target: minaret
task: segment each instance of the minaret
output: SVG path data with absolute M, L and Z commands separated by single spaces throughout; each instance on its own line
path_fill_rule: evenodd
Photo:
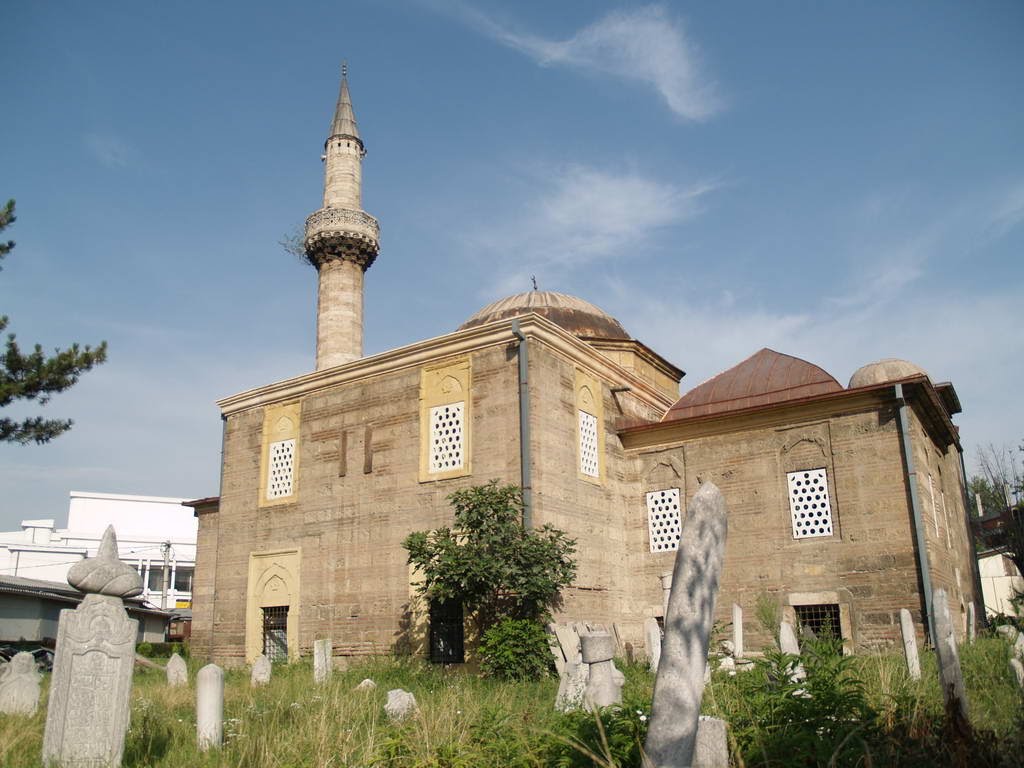
M 339 97 L 322 158 L 325 164 L 323 206 L 306 219 L 304 247 L 309 261 L 317 268 L 319 277 L 318 293 L 316 370 L 334 367 L 362 357 L 363 339 L 363 273 L 375 261 L 379 248 L 379 224 L 374 218 L 361 209 L 361 165 L 365 150 L 357 128 L 347 82 L 347 67 L 343 65 Z

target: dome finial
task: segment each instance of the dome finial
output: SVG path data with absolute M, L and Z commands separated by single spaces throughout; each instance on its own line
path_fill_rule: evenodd
M 536 277 L 533 275 L 531 275 L 532 286 L 534 291 L 538 291 L 538 285 Z

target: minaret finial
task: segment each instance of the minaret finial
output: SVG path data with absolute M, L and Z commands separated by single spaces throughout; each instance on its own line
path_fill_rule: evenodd
M 347 61 L 343 61 L 342 64 L 342 78 L 347 77 Z

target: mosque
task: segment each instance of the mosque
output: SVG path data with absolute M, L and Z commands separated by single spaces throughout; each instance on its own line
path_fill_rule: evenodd
M 370 356 L 362 355 L 363 277 L 378 255 L 379 225 L 361 206 L 361 166 L 364 150 L 345 74 L 324 150 L 324 204 L 306 220 L 304 252 L 318 274 L 316 370 L 227 397 L 218 402 L 224 423 L 221 496 L 193 502 L 199 525 L 193 600 L 192 653 L 227 664 L 307 655 L 316 639 L 331 638 L 335 656 L 412 652 L 446 662 L 462 661 L 464 618 L 459 604 L 420 605 L 401 542 L 409 532 L 451 524 L 449 493 L 494 479 L 524 487 L 524 525 L 552 524 L 577 540 L 578 573 L 556 618 L 614 624 L 623 644 L 642 652 L 644 619 L 662 616 L 662 574 L 672 569 L 687 499 L 708 479 L 721 487 L 729 507 L 729 535 L 717 610 L 719 620 L 730 621 L 733 603 L 743 607 L 747 647 L 757 649 L 771 637 L 755 617 L 771 611 L 813 627 L 832 626 L 850 650 L 892 643 L 899 637 L 899 610 L 909 608 L 921 636 L 930 637 L 932 591 L 944 588 L 960 630 L 980 591 L 967 516 L 960 439 L 951 417 L 961 411 L 956 391 L 907 361 L 885 360 L 860 367 L 846 387 L 813 363 L 765 348 L 679 397 L 683 371 L 631 335 L 617 320 L 583 299 L 539 289 L 494 301 L 450 333 Z

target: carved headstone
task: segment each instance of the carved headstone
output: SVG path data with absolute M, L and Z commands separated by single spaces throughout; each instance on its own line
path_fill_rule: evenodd
M 584 705 L 592 710 L 621 703 L 622 678 L 617 679 L 616 672 L 613 662 L 615 647 L 615 639 L 610 633 L 592 633 L 581 636 L 583 662 L 589 666 L 589 675 L 583 697 Z
M 130 702 L 138 622 L 128 618 L 121 599 L 141 594 L 141 580 L 135 569 L 119 560 L 114 530 L 111 526 L 106 529 L 96 556 L 77 562 L 68 572 L 68 583 L 87 594 L 76 610 L 61 610 L 42 752 L 43 764 L 63 767 L 101 765 L 120 766 L 130 715 Z
M 661 657 L 662 635 L 660 627 L 655 618 L 647 618 L 644 622 L 644 631 L 645 643 L 647 647 L 649 666 L 650 670 L 656 674 Z
M 256 687 L 265 685 L 270 682 L 272 675 L 272 665 L 267 656 L 260 654 L 253 663 L 250 678 L 250 683 L 251 687 Z
M 29 652 L 18 652 L 0 671 L 0 713 L 10 714 L 33 715 L 38 707 L 41 677 L 34 658 Z
M 324 683 L 330 678 L 332 670 L 332 643 L 330 639 L 314 640 L 313 656 L 314 668 L 314 683 L 319 684 Z
M 780 649 L 783 653 L 800 656 L 800 649 L 796 634 L 792 624 L 783 620 L 780 624 L 779 641 Z M 791 672 L 790 679 L 796 683 L 805 679 L 806 675 L 803 665 L 798 662 Z
M 743 613 L 741 606 L 735 603 L 732 605 L 732 628 L 734 656 L 741 659 L 744 655 Z
M 915 628 L 909 610 L 905 609 L 900 609 L 900 620 L 906 661 L 909 675 L 913 680 L 919 680 L 921 675 Z
M 182 657 L 175 652 L 168 661 L 166 668 L 166 676 L 169 687 L 188 686 L 188 672 L 186 663 Z
M 947 705 L 951 703 L 951 699 L 955 699 L 962 715 L 966 719 L 968 715 L 968 706 L 953 628 L 948 605 L 948 599 L 945 590 L 940 588 L 934 591 L 933 605 L 936 640 L 936 651 L 939 664 L 940 682 Z
M 572 626 L 557 624 L 552 625 L 563 655 L 567 663 L 581 661 L 580 654 L 580 640 L 578 632 Z
M 729 768 L 729 754 L 727 732 L 727 723 L 723 720 L 708 716 L 700 716 L 698 724 L 695 749 L 691 768 Z
M 385 712 L 391 721 L 400 721 L 414 715 L 418 712 L 418 706 L 414 695 L 410 692 L 400 689 L 394 689 L 387 692 L 387 701 L 385 705 Z
M 695 749 L 709 642 L 727 535 L 727 512 L 724 498 L 717 487 L 708 481 L 700 488 L 689 504 L 683 525 L 672 577 L 672 588 L 666 616 L 662 654 L 653 694 L 651 722 L 644 748 L 652 766 L 662 768 L 691 765 Z
M 377 689 L 377 684 L 371 679 L 367 678 L 362 680 L 359 684 L 355 686 L 354 690 L 361 691 L 369 691 Z
M 198 749 L 203 752 L 213 748 L 220 748 L 223 741 L 224 672 L 217 664 L 208 664 L 199 671 L 196 679 L 197 701 L 196 707 L 197 741 Z
M 589 677 L 589 666 L 581 661 L 566 662 L 565 671 L 561 677 L 555 703 L 555 709 L 564 712 L 574 711 L 583 705 L 583 698 Z

